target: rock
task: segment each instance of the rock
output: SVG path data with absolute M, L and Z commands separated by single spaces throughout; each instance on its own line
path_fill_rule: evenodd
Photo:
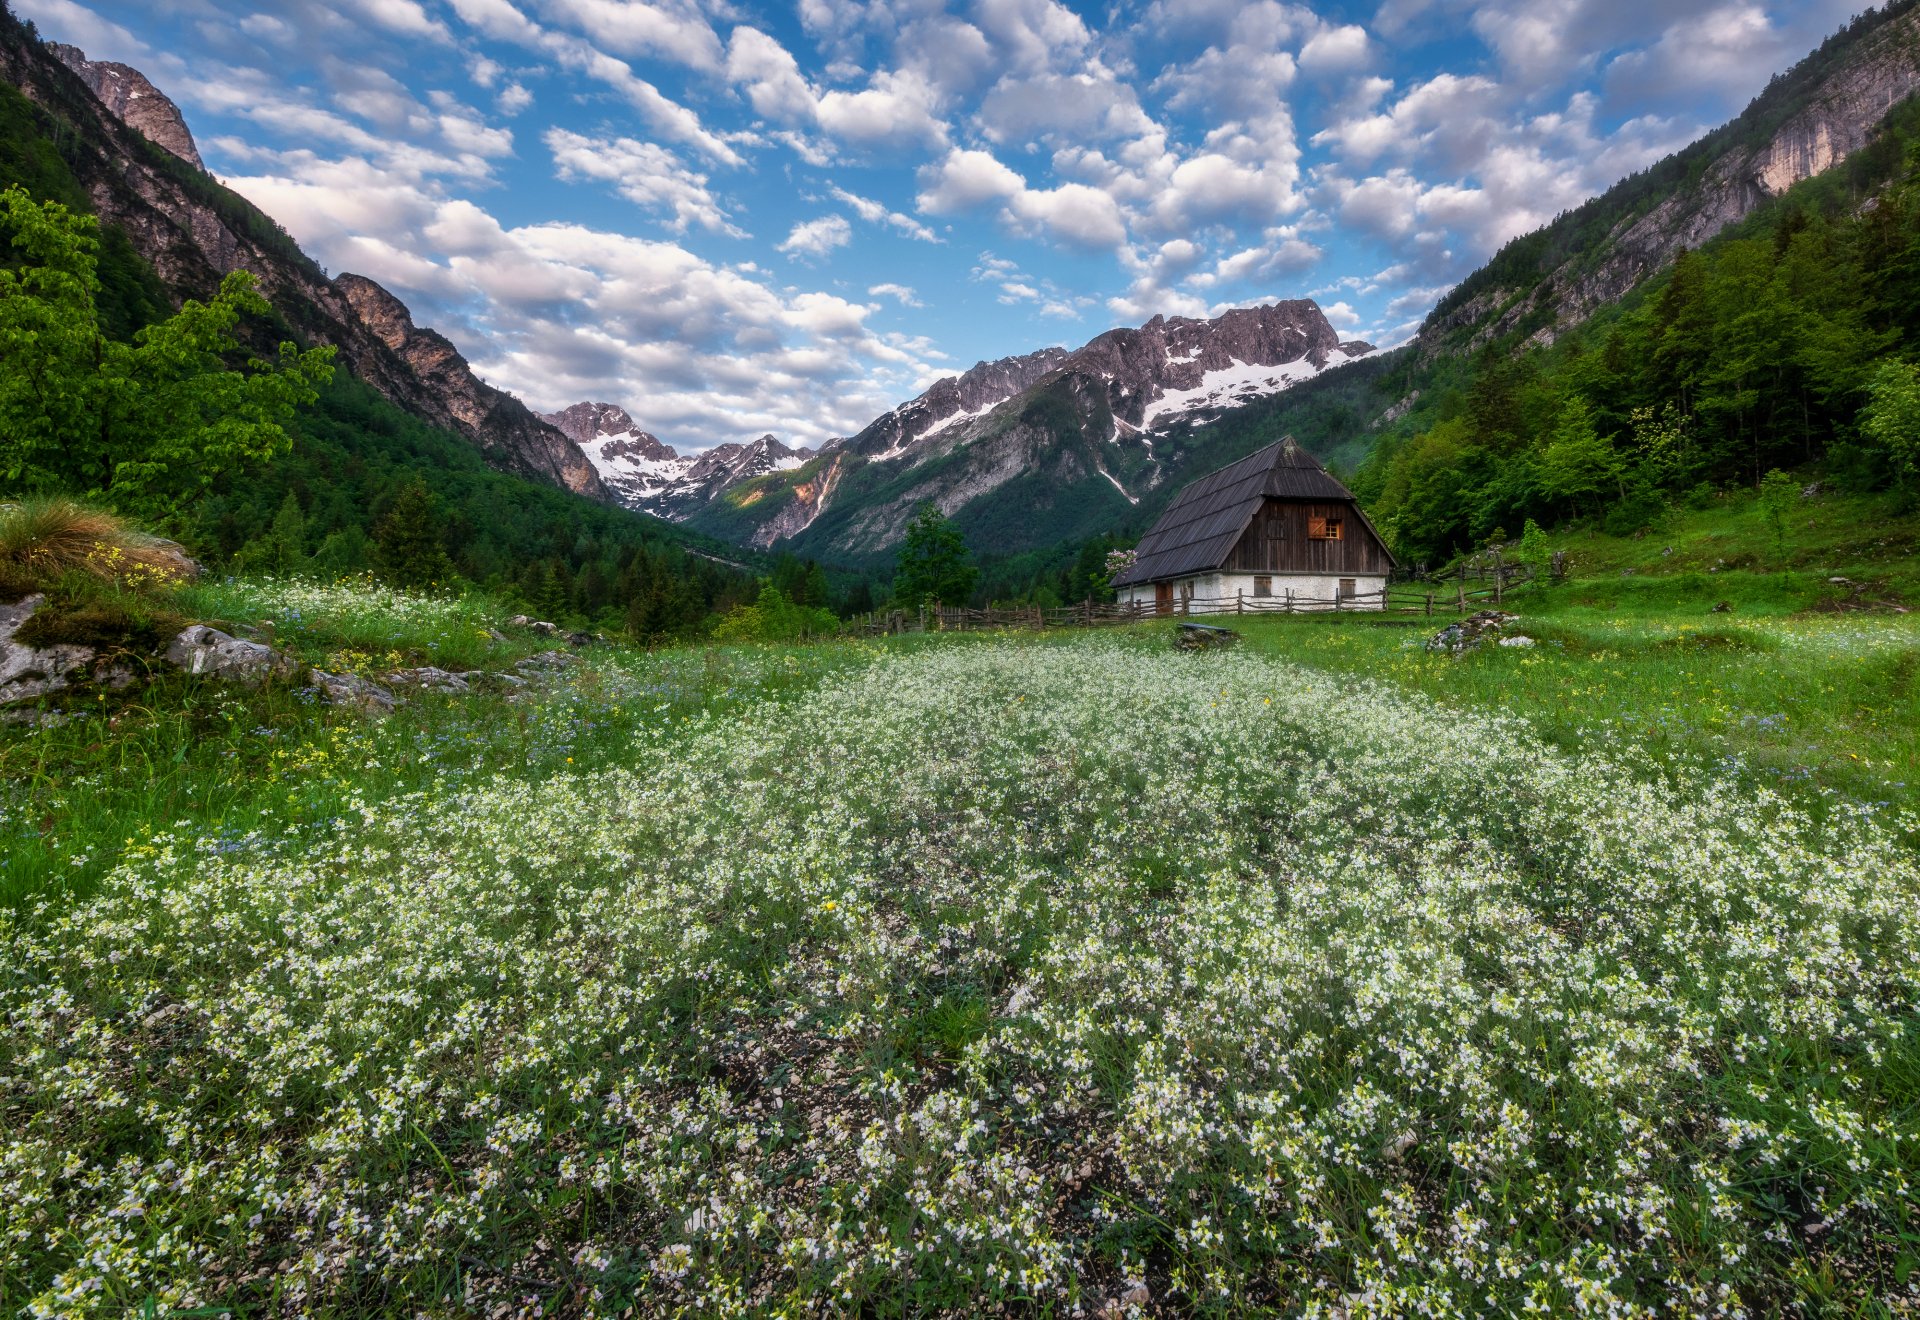
M 1509 647 L 1528 648 L 1536 645 L 1535 639 L 1526 635 L 1515 635 L 1500 638 L 1497 644 L 1503 647 Z
M 393 671 L 383 676 L 386 683 L 398 687 L 409 687 L 427 691 L 435 691 L 453 693 L 465 693 L 471 691 L 471 686 L 463 677 L 432 665 Z
M 55 728 L 70 722 L 77 717 L 64 711 L 10 708 L 0 710 L 0 724 L 16 724 L 42 728 Z
M 71 68 L 110 112 L 146 139 L 197 168 L 205 167 L 178 107 L 138 70 L 118 62 L 89 60 L 79 48 L 59 43 L 49 43 L 47 50 Z
M 1458 655 L 1478 647 L 1488 638 L 1497 634 L 1509 624 L 1516 621 L 1519 616 L 1494 610 L 1485 610 L 1450 625 L 1438 633 L 1426 643 L 1426 650 Z
M 583 631 L 577 631 L 568 635 L 569 645 L 577 649 L 589 646 L 600 640 L 594 634 Z
M 1715 613 L 1731 613 L 1733 608 L 1730 601 L 1722 599 L 1712 606 L 1710 612 Z
M 478 671 L 462 675 L 476 690 L 496 692 L 511 692 L 526 688 L 529 682 L 526 678 L 513 673 Z
M 487 637 L 491 640 L 496 642 L 505 643 L 510 641 L 509 637 L 497 629 L 492 627 L 487 627 L 484 631 Z
M 356 709 L 366 714 L 383 715 L 393 712 L 399 702 L 392 692 L 371 680 L 354 675 L 336 675 L 313 669 L 312 674 L 313 684 L 330 704 Z
M 1846 586 L 1852 585 L 1851 580 L 1843 576 L 1833 576 L 1826 579 L 1830 584 Z
M 1814 499 L 1824 491 L 1824 482 L 1817 480 L 1802 488 L 1800 496 L 1804 499 Z
M 166 660 L 189 674 L 222 678 L 256 687 L 270 679 L 294 677 L 300 668 L 297 662 L 263 644 L 239 639 L 206 625 L 192 625 L 173 638 L 165 653 Z
M 1233 646 L 1240 640 L 1239 634 L 1229 629 L 1207 625 L 1188 623 L 1179 625 L 1175 641 L 1176 648 L 1185 651 L 1195 651 L 1223 649 Z
M 1398 1161 L 1418 1143 L 1417 1135 L 1410 1129 L 1400 1131 L 1382 1147 L 1381 1158 L 1390 1161 Z
M 561 630 L 558 626 L 550 622 L 536 620 L 526 615 L 516 615 L 507 621 L 510 626 L 525 629 L 544 636 L 555 636 L 560 634 Z
M 515 662 L 514 669 L 523 673 L 542 670 L 554 670 L 561 669 L 576 663 L 576 658 L 568 652 L 553 650 L 548 650 Z
M 1662 549 L 1661 553 L 1662 557 L 1671 557 L 1674 552 L 1673 547 L 1667 546 Z
M 59 645 L 39 649 L 13 640 L 14 634 L 45 602 L 44 595 L 35 593 L 11 605 L 0 605 L 0 706 L 33 699 L 69 687 L 75 681 L 84 681 L 87 669 L 97 659 L 93 648 L 76 645 Z

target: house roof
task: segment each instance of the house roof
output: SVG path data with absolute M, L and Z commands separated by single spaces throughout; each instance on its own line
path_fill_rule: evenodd
M 1193 481 L 1182 490 L 1138 544 L 1135 563 L 1112 581 L 1115 586 L 1165 579 L 1217 568 L 1227 560 L 1249 523 L 1267 498 L 1353 502 L 1352 494 L 1289 436 L 1223 468 Z

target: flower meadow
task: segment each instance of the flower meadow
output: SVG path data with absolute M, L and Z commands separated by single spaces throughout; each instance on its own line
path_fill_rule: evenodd
M 87 902 L 12 917 L 0 958 L 0 1306 L 29 1313 L 566 1314 L 1280 1313 L 1314 1315 L 1893 1313 L 1920 1307 L 1920 876 L 1909 818 L 1832 807 L 1816 816 L 1758 786 L 1546 746 L 1521 719 L 1456 712 L 1382 686 L 1252 654 L 1182 656 L 1122 638 L 1060 644 L 975 641 L 862 653 L 809 688 L 637 724 L 618 764 L 439 781 L 236 847 L 168 831 L 123 861 Z

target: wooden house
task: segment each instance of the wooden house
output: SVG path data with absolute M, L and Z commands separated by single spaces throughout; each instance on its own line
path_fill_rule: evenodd
M 1114 579 L 1120 601 L 1151 605 L 1157 612 L 1228 613 L 1246 604 L 1279 605 L 1290 599 L 1300 609 L 1381 608 L 1394 558 L 1349 491 L 1289 436 L 1184 487 L 1139 543 L 1134 564 Z

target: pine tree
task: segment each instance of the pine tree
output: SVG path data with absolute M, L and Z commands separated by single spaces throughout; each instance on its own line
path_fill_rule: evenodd
M 375 529 L 375 568 L 383 579 L 395 585 L 417 589 L 426 589 L 450 584 L 456 576 L 442 541 L 442 522 L 435 500 L 423 482 L 417 477 L 402 486 L 393 503 Z

